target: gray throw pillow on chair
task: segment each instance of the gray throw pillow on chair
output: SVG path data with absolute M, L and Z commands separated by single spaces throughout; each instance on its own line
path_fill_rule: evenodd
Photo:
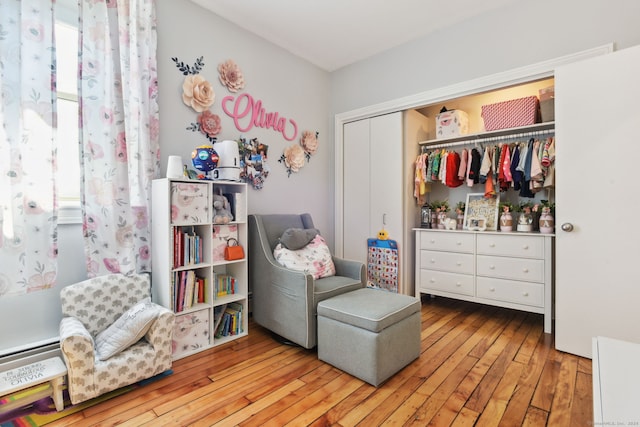
M 318 230 L 314 228 L 310 229 L 288 228 L 283 233 L 279 240 L 283 247 L 290 250 L 296 250 L 300 249 L 304 247 L 315 238 L 315 236 L 319 234 Z

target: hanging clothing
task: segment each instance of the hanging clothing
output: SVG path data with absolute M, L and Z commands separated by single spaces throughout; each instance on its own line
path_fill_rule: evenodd
M 468 186 L 479 183 L 481 163 L 482 157 L 479 151 L 473 147 L 471 155 L 472 159 L 470 165 L 470 169 L 467 175 L 468 179 L 473 183 Z
M 464 181 L 466 177 L 467 168 L 468 160 L 468 151 L 467 149 L 463 149 L 460 155 L 460 165 L 458 169 L 458 174 L 457 176 L 459 180 Z
M 458 173 L 460 166 L 461 161 L 460 156 L 457 152 L 451 152 L 447 154 L 446 168 L 445 185 L 451 188 L 456 188 L 463 184 L 463 180 L 458 177 Z

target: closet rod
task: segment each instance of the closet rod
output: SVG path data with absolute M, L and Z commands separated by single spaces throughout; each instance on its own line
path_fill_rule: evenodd
M 547 129 L 543 130 L 532 131 L 515 134 L 504 135 L 484 137 L 478 137 L 462 141 L 439 143 L 441 144 L 425 144 L 421 145 L 421 150 L 424 151 L 432 149 L 443 148 L 464 145 L 476 144 L 486 142 L 494 142 L 512 139 L 527 138 L 537 136 L 543 136 L 555 134 L 555 129 Z

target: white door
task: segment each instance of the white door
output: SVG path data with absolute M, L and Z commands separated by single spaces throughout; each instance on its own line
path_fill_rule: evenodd
M 354 122 L 346 123 L 343 127 L 343 162 L 344 166 L 343 199 L 343 228 L 342 245 L 344 258 L 362 262 L 366 262 L 366 241 L 362 238 L 369 235 L 370 223 L 369 219 L 370 211 L 370 180 L 369 176 L 370 150 L 370 119 L 365 119 Z
M 402 166 L 403 154 L 403 127 L 402 112 L 389 114 L 372 118 L 370 127 L 371 135 L 370 170 L 371 194 L 371 204 L 369 237 L 376 237 L 377 233 L 383 228 L 388 232 L 389 238 L 397 241 L 400 247 L 403 234 L 402 218 L 403 208 L 403 170 Z
M 344 140 L 343 155 L 344 160 L 343 209 L 343 258 L 357 260 L 366 263 L 367 255 L 367 239 L 375 237 L 383 227 L 388 231 L 390 238 L 401 241 L 402 237 L 402 178 L 402 111 L 344 124 L 343 129 Z
M 637 189 L 640 175 L 640 46 L 558 68 L 555 74 L 556 105 L 555 110 L 557 146 L 556 235 L 556 349 L 591 358 L 591 339 L 595 336 L 605 336 L 640 343 L 640 220 L 640 203 Z

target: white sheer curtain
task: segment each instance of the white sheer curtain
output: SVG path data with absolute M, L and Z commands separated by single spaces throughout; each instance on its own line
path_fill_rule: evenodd
M 0 296 L 23 294 L 49 288 L 55 285 L 57 273 L 57 212 L 54 180 L 56 147 L 55 142 L 56 115 L 54 27 L 53 1 L 49 0 L 0 0 L 0 121 Z
M 128 273 L 150 271 L 150 204 L 151 180 L 159 176 L 158 120 L 157 90 L 155 1 L 151 0 L 96 0 L 80 2 L 80 70 L 79 75 L 80 121 L 83 227 L 87 258 L 88 275 L 92 277 L 112 272 Z

